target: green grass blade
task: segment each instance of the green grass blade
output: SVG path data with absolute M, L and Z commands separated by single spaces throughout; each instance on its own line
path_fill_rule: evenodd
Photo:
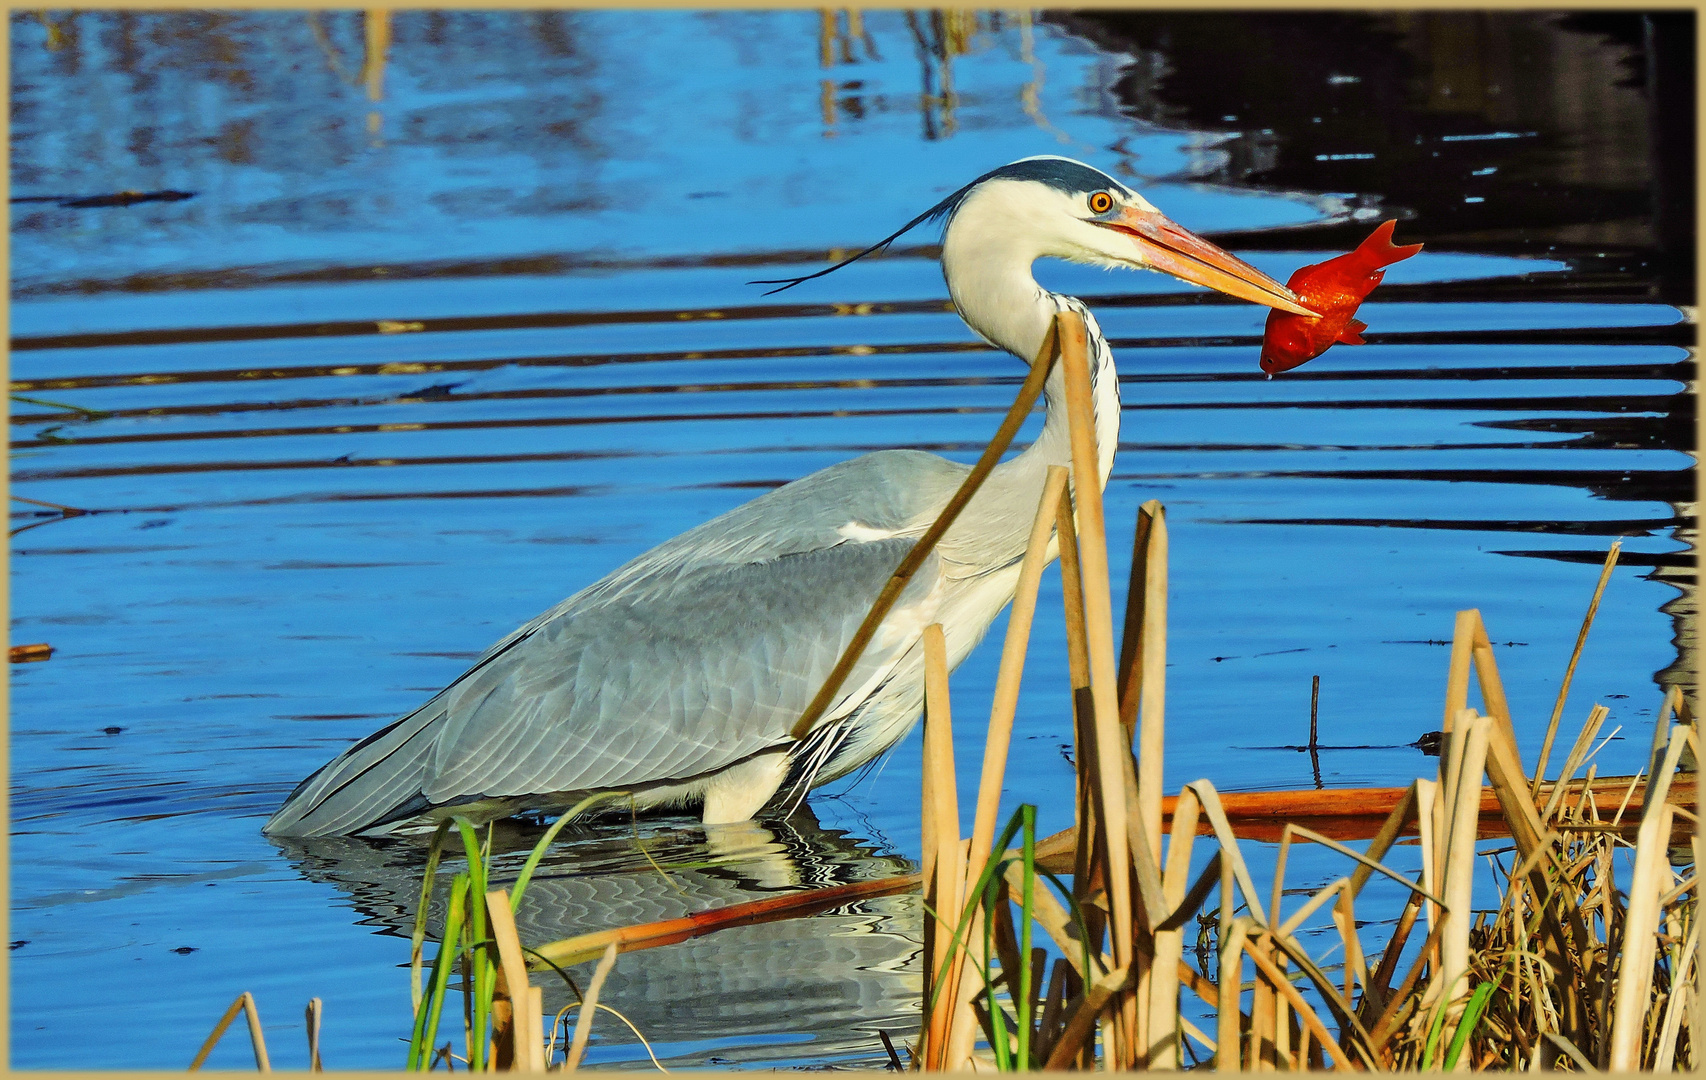
M 423 994 L 421 981 L 422 975 L 422 957 L 428 914 L 435 875 L 441 857 L 444 839 L 450 825 L 449 821 L 442 821 L 434 832 L 429 848 L 411 941 L 411 996 L 414 1012 L 419 1015 Z
M 1449 1002 L 1448 998 L 1443 996 L 1437 1004 L 1435 1013 L 1430 1022 L 1420 1068 L 1422 1072 L 1434 1072 L 1434 1062 Z
M 468 949 L 471 962 L 472 1021 L 469 1027 L 468 1058 L 470 1071 L 484 1071 L 487 1034 L 495 985 L 495 974 L 487 946 L 489 934 L 486 924 L 485 899 L 488 877 L 487 850 L 480 842 L 473 824 L 459 815 L 453 819 L 462 839 L 468 864 L 469 894 L 467 927 L 470 939 Z
M 967 903 L 961 912 L 949 946 L 949 956 L 967 936 L 972 918 L 990 881 L 1005 871 L 1007 861 L 991 857 L 986 862 L 984 868 L 974 887 L 967 892 Z M 1004 852 L 1020 826 L 1020 817 L 1016 812 L 993 846 L 992 852 Z M 933 1008 L 941 988 L 940 983 L 932 989 L 931 1002 Z
M 109 412 L 77 405 L 17 394 L 10 394 L 11 400 L 46 407 L 59 409 L 77 413 L 92 419 L 106 418 L 114 415 Z
M 511 890 L 510 898 L 512 911 L 518 912 L 522 896 L 532 876 L 546 851 L 564 826 L 597 803 L 629 796 L 629 792 L 613 791 L 594 794 L 581 800 L 554 821 L 534 847 L 524 864 Z
M 1022 815 L 1022 881 L 1019 952 L 1021 960 L 1018 987 L 1014 1002 L 1018 1025 L 1016 1056 L 1021 1069 L 1033 1068 L 1030 1051 L 1031 1036 L 1036 1021 L 1031 982 L 1032 918 L 1035 878 L 1035 805 L 1024 804 L 1019 808 Z
M 1442 1066 L 1444 1071 L 1453 1071 L 1474 1030 L 1478 1025 L 1496 988 L 1496 983 L 1483 982 L 1476 989 L 1466 1007 L 1449 1046 Z
M 982 973 L 991 1044 L 998 1071 L 1012 1071 L 1014 1066 L 1010 1056 L 1006 1018 L 997 1001 L 993 973 L 993 939 L 997 905 L 1001 903 L 999 879 L 991 877 L 981 896 L 984 913 L 983 926 L 983 960 Z
M 449 976 L 459 949 L 458 943 L 462 933 L 468 880 L 467 875 L 457 874 L 451 885 L 445 930 L 432 969 L 431 980 L 423 1008 L 417 1010 L 415 1028 L 410 1041 L 407 1069 L 424 1071 L 431 1059 L 431 1047 L 437 1032 L 448 987 Z
M 1067 907 L 1078 933 L 1078 940 L 1082 965 L 1080 970 L 1088 975 L 1099 970 L 1099 965 L 1093 968 L 1091 955 L 1088 942 L 1089 937 L 1087 924 L 1083 917 L 1083 911 L 1072 891 L 1058 876 L 1044 870 L 1040 875 L 1062 896 L 1062 901 Z

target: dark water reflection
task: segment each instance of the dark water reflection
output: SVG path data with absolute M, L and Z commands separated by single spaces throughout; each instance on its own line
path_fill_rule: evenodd
M 13 493 L 13 598 L 12 640 L 54 643 L 54 659 L 12 670 L 13 1058 L 15 1066 L 180 1067 L 239 989 L 258 994 L 281 1066 L 304 1063 L 285 1020 L 311 994 L 326 998 L 329 1064 L 392 1067 L 406 1016 L 410 844 L 275 848 L 257 828 L 302 774 L 453 677 L 489 641 L 636 553 L 767 488 L 868 449 L 914 445 L 967 459 L 982 446 L 1018 384 L 1018 366 L 976 342 L 947 306 L 930 237 L 773 301 L 745 282 L 805 269 L 880 235 L 984 168 L 1031 153 L 1068 152 L 1128 176 L 1159 206 L 1277 275 L 1351 245 L 1385 215 L 1429 249 L 1393 270 L 1366 312 L 1369 342 L 1270 381 L 1255 369 L 1263 313 L 1156 277 L 1041 264 L 1044 282 L 1088 299 L 1117 348 L 1126 405 L 1109 522 L 1126 531 L 1144 498 L 1164 500 L 1172 529 L 1168 785 L 1207 775 L 1223 788 L 1309 786 L 1308 759 L 1250 747 L 1300 742 L 1316 674 L 1325 742 L 1394 748 L 1322 755 L 1327 785 L 1402 784 L 1431 765 L 1402 745 L 1436 724 L 1452 613 L 1478 605 L 1490 623 L 1523 745 L 1534 753 L 1606 545 L 1626 545 L 1571 694 L 1570 717 L 1603 700 L 1628 737 L 1603 751 L 1601 772 L 1633 771 L 1664 685 L 1694 686 L 1693 284 L 1692 15 L 1082 13 L 552 12 L 360 12 L 20 13 L 12 17 L 13 196 L 13 233 Z M 713 936 L 619 964 L 613 1004 L 650 1017 L 678 1063 L 882 1063 L 874 1028 L 904 1029 L 918 913 L 898 898 L 808 920 Z M 813 800 L 817 823 L 779 823 L 731 859 L 686 821 L 644 823 L 643 840 L 691 867 L 641 904 L 694 903 L 897 871 L 916 848 L 917 736 L 867 780 Z M 1068 823 L 1064 654 L 1058 615 L 1038 621 L 1007 800 L 1038 802 L 1045 829 Z M 620 891 L 655 887 L 626 828 L 586 831 L 554 855 L 537 933 L 558 936 Z M 996 659 L 986 647 L 955 676 L 964 773 L 970 771 Z M 87 989 L 117 972 L 151 990 L 90 1041 Z M 193 191 L 186 200 L 64 206 L 120 191 Z M 594 1061 L 638 1061 L 624 1032 L 598 1030 Z M 212 1063 L 245 1067 L 237 1042 Z
M 920 897 L 903 895 L 863 901 L 812 917 L 732 928 L 701 939 L 625 955 L 612 970 L 604 993 L 652 1044 L 651 1049 L 666 1066 L 725 1062 L 755 1065 L 801 1057 L 800 1041 L 809 1033 L 812 1056 L 827 1060 L 869 1057 L 879 1029 L 899 1034 L 916 1024 L 919 978 Z M 537 868 L 517 914 L 517 930 L 525 942 L 542 943 L 615 927 L 662 920 L 771 895 L 909 873 L 912 864 L 844 834 L 823 830 L 806 809 L 785 820 L 700 829 L 696 821 L 663 819 L 627 835 L 620 829 L 570 829 Z M 420 842 L 320 838 L 274 841 L 308 880 L 333 884 L 363 917 L 361 924 L 407 940 L 413 931 L 420 895 L 423 854 Z M 541 830 L 510 826 L 495 837 L 492 888 L 509 888 Z M 428 914 L 428 937 L 440 936 L 449 880 L 466 865 L 452 856 L 440 865 L 438 895 Z M 645 1062 L 628 1029 L 614 1023 L 606 1038 L 605 1061 Z M 545 1012 L 555 1014 L 577 999 L 560 978 L 542 979 Z M 594 963 L 567 969 L 584 991 Z

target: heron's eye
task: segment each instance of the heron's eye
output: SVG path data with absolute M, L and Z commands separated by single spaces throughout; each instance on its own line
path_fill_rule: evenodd
M 1106 191 L 1097 191 L 1088 196 L 1088 207 L 1094 214 L 1103 214 L 1111 210 L 1114 204 L 1114 198 Z

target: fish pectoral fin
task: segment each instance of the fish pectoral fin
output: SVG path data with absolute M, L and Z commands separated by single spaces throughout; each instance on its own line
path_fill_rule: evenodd
M 1351 345 L 1360 345 L 1365 344 L 1365 340 L 1360 336 L 1362 331 L 1367 330 L 1367 323 L 1352 319 L 1336 338 L 1335 342 Z

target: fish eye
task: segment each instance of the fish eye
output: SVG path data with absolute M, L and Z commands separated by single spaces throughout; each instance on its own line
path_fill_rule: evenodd
M 1097 214 L 1103 214 L 1112 209 L 1114 202 L 1112 195 L 1106 191 L 1097 191 L 1088 196 L 1087 204 L 1091 212 Z

